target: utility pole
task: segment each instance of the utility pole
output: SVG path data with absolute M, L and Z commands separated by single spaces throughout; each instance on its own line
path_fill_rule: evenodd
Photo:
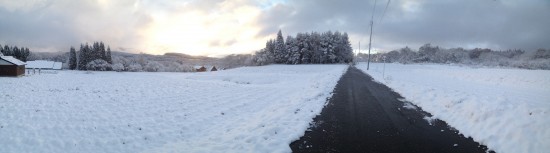
M 383 67 L 383 80 L 385 77 L 385 63 L 386 57 L 384 54 L 383 59 L 384 64 Z
M 359 47 L 357 49 L 357 53 L 352 57 L 354 57 L 353 61 L 353 65 L 357 64 L 357 61 L 359 57 L 359 53 L 361 53 L 361 41 L 359 41 Z
M 369 42 L 368 56 L 367 69 L 368 70 L 369 70 L 370 62 L 371 52 L 370 54 L 371 49 L 372 35 L 373 23 L 372 19 L 371 21 L 370 35 Z
M 375 11 L 376 4 L 376 0 L 375 0 L 373 8 L 372 17 L 371 15 L 370 30 L 369 45 L 368 54 L 367 69 L 368 71 L 369 69 L 370 64 L 370 60 L 371 52 L 370 54 L 371 49 L 372 37 L 373 21 L 373 19 Z
M 360 52 L 360 42 L 359 40 L 358 49 L 358 55 Z

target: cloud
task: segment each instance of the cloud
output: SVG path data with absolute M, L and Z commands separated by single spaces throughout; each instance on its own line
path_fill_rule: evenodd
M 81 43 L 97 41 L 104 41 L 114 49 L 123 49 L 127 51 L 160 54 L 167 52 L 180 52 L 195 55 L 209 55 L 214 56 L 235 53 L 248 53 L 263 48 L 266 40 L 272 38 L 280 28 L 285 35 L 294 35 L 299 32 L 324 31 L 339 31 L 349 33 L 353 45 L 360 41 L 364 49 L 368 44 L 369 24 L 375 1 L 335 0 L 197 0 L 173 1 L 141 0 L 24 0 L 18 1 L 0 0 L 0 44 L 25 46 L 37 51 L 67 51 L 70 46 L 77 46 Z M 550 13 L 550 1 L 544 0 L 523 1 L 519 0 L 440 0 L 436 1 L 414 0 L 392 0 L 382 19 L 387 0 L 377 0 L 373 32 L 373 48 L 388 50 L 409 46 L 415 49 L 426 42 L 445 47 L 486 47 L 497 49 L 519 48 L 530 50 L 538 48 L 550 48 L 550 22 L 547 18 Z
M 43 51 L 67 51 L 70 46 L 77 46 L 81 43 L 97 41 L 104 41 L 114 49 L 120 49 L 126 51 L 159 54 L 167 52 L 181 52 L 194 55 L 219 55 L 235 53 L 249 53 L 262 47 L 266 38 L 258 38 L 257 32 L 261 29 L 254 24 L 255 19 L 260 13 L 259 3 L 255 1 L 240 0 L 225 1 L 221 0 L 169 1 L 143 0 L 87 0 L 83 1 L 63 0 L 2 1 L 0 3 L 0 44 L 27 46 L 32 50 Z
M 17 1 L 14 3 L 11 1 L 2 1 L 0 9 L 0 34 L 0 39 L 1 43 L 14 45 L 27 46 L 34 50 L 57 51 L 67 51 L 70 46 L 77 46 L 81 43 L 97 41 L 104 41 L 111 45 L 122 46 L 134 46 L 131 44 L 138 44 L 144 38 L 138 31 L 150 22 L 150 18 L 144 11 L 144 10 L 131 1 L 74 1 L 70 0 L 62 1 L 46 1 Z
M 425 43 L 430 43 L 446 47 L 487 47 L 497 49 L 522 48 L 523 49 L 550 48 L 550 27 L 550 22 L 547 18 L 550 13 L 550 1 L 540 0 L 527 1 L 511 0 L 466 0 L 462 1 L 448 0 L 429 1 L 419 0 L 392 0 L 382 20 L 382 16 L 387 1 L 379 0 L 376 6 L 373 37 L 373 47 L 388 50 L 406 46 L 417 47 Z M 357 41 L 368 42 L 369 26 L 374 1 L 365 1 L 343 0 L 338 1 L 324 0 L 311 1 L 302 0 L 281 3 L 263 13 L 258 21 L 264 28 L 261 34 L 273 33 L 279 29 L 289 34 L 294 34 L 298 32 L 335 30 L 347 32 L 351 35 L 352 42 L 357 43 Z M 368 43 L 363 43 L 362 48 L 367 47 Z
M 249 53 L 263 47 L 263 42 L 267 39 L 257 38 L 257 34 L 260 28 L 254 22 L 260 12 L 260 8 L 256 6 L 256 2 L 243 0 L 229 1 L 209 0 L 211 1 L 194 1 L 181 6 L 175 10 L 171 11 L 161 11 L 152 13 L 153 21 L 150 27 L 145 30 L 149 37 L 146 41 L 147 50 L 152 51 L 163 52 L 163 50 L 170 50 L 178 52 L 182 52 L 193 55 L 210 55 L 212 56 L 235 53 Z

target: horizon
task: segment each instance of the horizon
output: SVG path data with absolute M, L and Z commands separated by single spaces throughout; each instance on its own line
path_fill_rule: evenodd
M 232 54 L 251 54 L 265 47 L 266 40 L 274 39 L 277 31 L 281 30 L 285 36 L 314 31 L 318 32 L 333 31 L 347 32 L 350 36 L 351 46 L 357 51 L 357 42 L 368 42 L 371 16 L 374 12 L 374 21 L 372 46 L 376 51 L 385 52 L 402 48 L 406 46 L 415 49 L 427 43 L 445 48 L 488 48 L 494 50 L 520 49 L 530 51 L 540 48 L 549 48 L 550 34 L 550 21 L 545 19 L 550 12 L 550 1 L 539 0 L 527 1 L 512 0 L 456 1 L 385 0 L 373 1 L 288 1 L 284 0 L 200 1 L 172 1 L 168 2 L 127 0 L 123 1 L 107 1 L 103 0 L 91 1 L 46 0 L 48 1 L 0 1 L 0 34 L 0 44 L 28 47 L 35 52 L 67 52 L 71 46 L 77 46 L 82 43 L 97 41 L 102 41 L 114 51 L 160 55 L 167 53 L 181 53 L 194 56 L 221 57 Z M 368 43 L 361 43 L 361 53 L 368 47 Z

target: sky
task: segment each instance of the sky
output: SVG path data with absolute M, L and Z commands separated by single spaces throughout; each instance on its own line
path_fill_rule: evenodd
M 489 48 L 497 50 L 515 49 L 534 50 L 540 48 L 550 48 L 550 0 L 368 0 L 143 0 L 0 0 L 0 45 L 14 45 L 27 47 L 34 51 L 68 51 L 71 46 L 78 47 L 81 43 L 105 42 L 112 50 L 136 53 L 163 54 L 169 52 L 183 53 L 192 55 L 215 56 L 252 53 L 264 47 L 267 40 L 274 38 L 278 30 L 282 30 L 283 35 L 294 35 L 300 32 L 318 32 L 333 31 L 348 32 L 353 49 L 357 50 L 361 41 L 361 53 L 368 48 L 371 16 L 374 22 L 372 45 L 374 51 L 388 51 L 408 46 L 414 49 L 427 43 L 447 48 L 461 47 L 466 49 L 477 48 Z

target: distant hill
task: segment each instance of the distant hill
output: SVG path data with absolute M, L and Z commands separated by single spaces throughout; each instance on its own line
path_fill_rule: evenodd
M 128 71 L 151 71 L 174 72 L 180 72 L 193 71 L 193 66 L 201 65 L 210 65 L 218 67 L 219 69 L 232 68 L 251 65 L 252 54 L 235 54 L 226 56 L 221 58 L 217 58 L 202 56 L 195 56 L 179 53 L 166 53 L 162 55 L 154 55 L 142 53 L 132 53 L 116 51 L 112 51 L 111 55 L 113 60 L 113 65 L 120 64 Z M 48 60 L 52 61 L 63 62 L 66 68 L 69 56 L 68 52 L 32 52 L 28 60 Z
M 211 59 L 211 57 L 201 56 L 194 56 L 186 54 L 180 53 L 165 53 L 164 56 L 171 56 L 183 58 L 192 59 Z

